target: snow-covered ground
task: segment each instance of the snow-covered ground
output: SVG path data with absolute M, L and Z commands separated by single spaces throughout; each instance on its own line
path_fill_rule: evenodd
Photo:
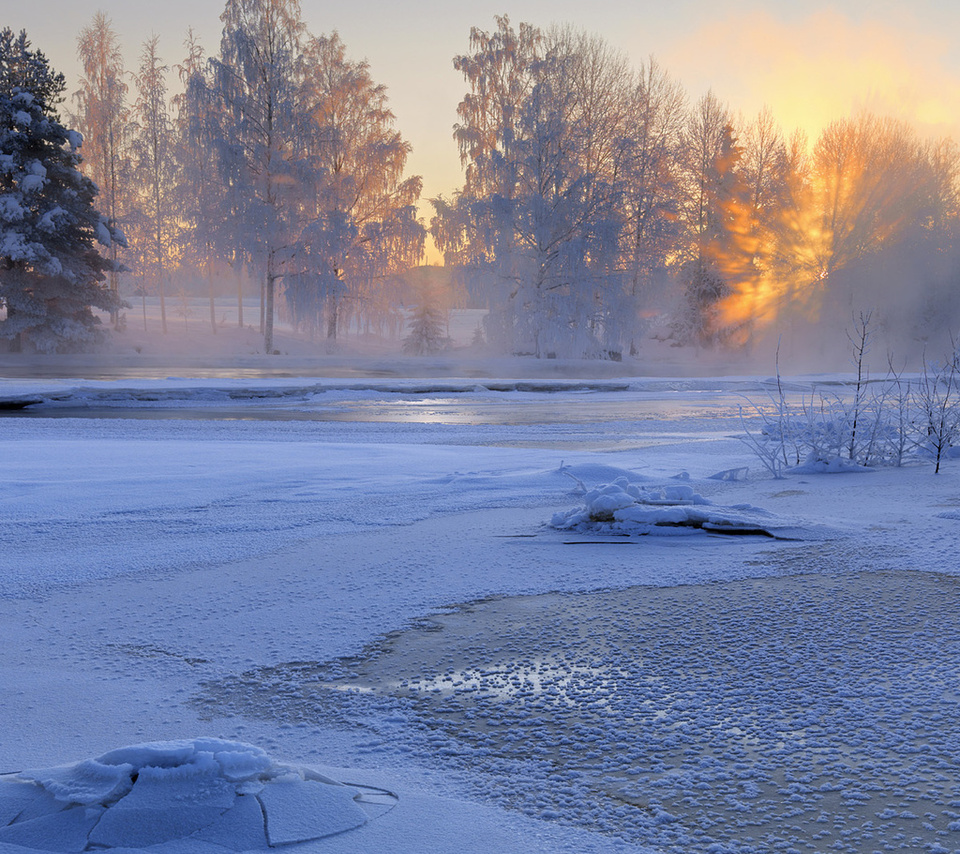
M 61 766 L 137 743 L 214 737 L 243 742 L 339 782 L 392 791 L 397 805 L 351 831 L 311 843 L 310 852 L 582 852 L 960 851 L 960 487 L 955 460 L 937 477 L 927 464 L 863 473 L 767 476 L 738 436 L 743 395 L 763 397 L 765 379 L 484 379 L 254 378 L 62 380 L 0 379 L 0 406 L 31 405 L 0 418 L 0 773 Z M 149 850 L 198 853 L 226 850 L 200 837 Z M 598 514 L 626 511 L 626 524 L 588 524 Z M 0 851 L 23 854 L 21 827 Z

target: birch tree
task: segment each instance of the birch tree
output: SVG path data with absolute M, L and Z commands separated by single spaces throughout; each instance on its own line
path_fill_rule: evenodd
M 129 115 L 126 99 L 128 89 L 119 39 L 110 19 L 102 12 L 97 12 L 90 24 L 82 29 L 77 41 L 77 52 L 83 71 L 79 89 L 73 94 L 77 109 L 74 122 L 85 139 L 84 170 L 99 189 L 103 209 L 112 225 L 120 225 L 126 212 L 125 190 L 129 185 L 128 129 Z M 110 245 L 111 269 L 108 274 L 110 289 L 117 293 L 119 288 L 117 272 L 120 268 L 117 240 Z
M 388 107 L 386 89 L 371 79 L 367 63 L 348 60 L 342 39 L 336 34 L 311 39 L 305 48 L 305 73 L 302 98 L 304 120 L 302 180 L 311 186 L 311 193 L 303 200 L 301 214 L 303 226 L 297 247 L 296 264 L 300 273 L 287 279 L 286 294 L 295 321 L 313 329 L 324 319 L 326 338 L 334 340 L 343 321 L 344 307 L 357 319 L 375 323 L 393 310 L 389 281 L 421 260 L 425 230 L 416 218 L 415 204 L 420 194 L 421 178 L 403 175 L 410 147 L 394 126 L 394 117 Z
M 657 305 L 669 281 L 669 266 L 681 245 L 683 234 L 678 198 L 681 168 L 682 134 L 687 114 L 685 92 L 654 60 L 650 59 L 640 67 L 633 78 L 630 96 L 629 130 L 625 138 L 624 180 L 625 190 L 623 201 L 628 244 L 625 249 L 630 271 L 629 286 L 633 311 L 639 314 L 662 306 Z M 637 340 L 643 328 L 636 317 L 630 340 L 631 351 L 637 352 Z
M 210 325 L 213 333 L 217 331 L 214 282 L 214 265 L 219 258 L 226 258 L 239 264 L 240 252 L 239 241 L 227 233 L 227 207 L 218 162 L 221 150 L 216 143 L 227 124 L 222 116 L 223 106 L 213 89 L 210 70 L 203 51 L 193 32 L 189 30 L 185 40 L 186 56 L 176 69 L 183 90 L 172 99 L 175 116 L 176 204 L 182 225 L 178 249 L 183 263 L 203 272 L 207 280 Z M 238 325 L 242 328 L 244 324 L 242 283 L 237 293 Z
M 163 65 L 157 51 L 158 36 L 154 35 L 143 44 L 140 57 L 140 67 L 134 78 L 137 96 L 133 111 L 136 127 L 131 146 L 136 187 L 138 191 L 138 206 L 143 222 L 141 255 L 146 259 L 160 300 L 162 332 L 167 333 L 165 284 L 172 244 L 172 198 L 174 187 L 173 133 L 166 81 L 167 66 Z
M 433 232 L 444 251 L 492 283 L 488 338 L 514 350 L 545 357 L 551 353 L 597 356 L 620 350 L 623 283 L 621 253 L 624 224 L 622 205 L 625 124 L 628 114 L 623 98 L 626 64 L 601 41 L 569 30 L 555 29 L 546 34 L 525 24 L 515 31 L 504 16 L 493 34 L 472 30 L 470 43 L 475 53 L 454 59 L 471 89 L 459 106 L 460 123 L 455 131 L 465 169 L 465 186 L 453 203 L 437 200 Z
M 305 33 L 297 0 L 228 0 L 221 19 L 224 24 L 219 58 L 212 60 L 214 90 L 222 105 L 216 135 L 221 179 L 236 192 L 238 237 L 248 255 L 262 270 L 261 326 L 266 353 L 273 353 L 276 284 L 283 276 L 283 263 L 297 239 L 298 175 L 305 156 L 301 138 L 302 44 Z

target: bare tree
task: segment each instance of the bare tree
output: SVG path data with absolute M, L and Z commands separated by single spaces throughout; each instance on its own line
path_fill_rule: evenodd
M 235 243 L 226 236 L 224 186 L 218 178 L 216 164 L 220 152 L 215 143 L 219 129 L 227 125 L 217 113 L 223 107 L 213 91 L 211 77 L 204 52 L 191 29 L 185 38 L 186 57 L 177 67 L 178 76 L 183 89 L 173 99 L 175 118 L 176 199 L 179 217 L 183 225 L 180 235 L 181 258 L 203 272 L 207 280 L 210 324 L 213 334 L 217 329 L 213 265 L 221 255 L 237 256 Z M 238 326 L 243 327 L 243 293 L 240 285 L 237 296 Z
M 624 203 L 629 243 L 628 256 L 631 269 L 630 292 L 636 310 L 640 310 L 658 278 L 664 278 L 672 257 L 678 249 L 682 236 L 677 195 L 679 189 L 682 130 L 686 117 L 686 96 L 683 89 L 651 58 L 635 74 L 630 99 L 629 134 L 625 137 L 626 143 Z M 631 350 L 636 350 L 636 328 L 631 339 Z
M 625 266 L 622 261 L 627 223 L 622 204 L 627 170 L 631 75 L 624 59 L 597 38 L 559 27 L 545 33 L 526 24 L 515 30 L 504 16 L 494 33 L 471 31 L 472 55 L 459 57 L 453 62 L 471 88 L 458 109 L 461 122 L 454 129 L 465 167 L 464 189 L 452 203 L 437 199 L 433 233 L 452 262 L 461 263 L 489 288 L 488 337 L 511 349 L 543 356 L 553 353 L 600 356 L 620 353 L 624 333 Z
M 172 124 L 167 96 L 166 74 L 168 67 L 163 65 L 157 51 L 158 36 L 154 35 L 142 45 L 139 71 L 134 76 L 137 95 L 134 112 L 137 123 L 131 146 L 134 162 L 135 185 L 138 189 L 138 207 L 145 223 L 144 244 L 150 246 L 150 251 L 142 253 L 149 257 L 155 285 L 160 300 L 162 332 L 167 333 L 165 285 L 172 234 L 172 216 L 171 205 L 174 182 Z
M 119 39 L 110 19 L 102 12 L 97 12 L 90 24 L 82 29 L 77 40 L 78 55 L 83 69 L 80 87 L 73 96 L 78 109 L 73 121 L 84 137 L 84 169 L 100 190 L 104 211 L 112 225 L 121 224 L 126 211 L 125 191 L 128 186 L 129 163 L 128 136 L 129 117 L 126 101 L 127 87 Z M 119 287 L 117 272 L 119 268 L 117 255 L 118 241 L 112 241 L 110 248 L 112 268 L 108 274 L 109 288 L 117 294 Z

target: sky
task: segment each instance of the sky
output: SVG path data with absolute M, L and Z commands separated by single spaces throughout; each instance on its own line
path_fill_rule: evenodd
M 373 80 L 386 85 L 399 130 L 412 145 L 408 173 L 423 176 L 423 199 L 452 194 L 462 180 L 459 156 L 452 134 L 457 105 L 467 90 L 451 60 L 468 50 L 469 28 L 495 29 L 494 15 L 507 13 L 515 24 L 523 21 L 546 27 L 553 23 L 569 23 L 601 36 L 636 64 L 654 56 L 694 101 L 709 90 L 748 119 L 768 105 L 788 134 L 799 126 L 813 139 L 824 125 L 863 107 L 914 121 L 924 134 L 960 136 L 960 52 L 951 49 L 960 26 L 960 5 L 946 0 L 917 0 L 909 5 L 881 0 L 840 0 L 799 4 L 783 0 L 676 0 L 668 4 L 639 0 L 516 0 L 509 4 L 479 0 L 467 4 L 444 0 L 356 0 L 340 4 L 301 0 L 303 19 L 314 34 L 338 31 L 352 59 L 368 59 Z M 77 89 L 76 36 L 99 9 L 109 16 L 124 46 L 127 69 L 135 69 L 143 40 L 159 35 L 161 56 L 170 67 L 182 60 L 185 32 L 191 26 L 209 54 L 218 49 L 223 0 L 165 0 L 162 5 L 134 0 L 0 0 L 0 24 L 26 29 L 33 42 L 67 78 L 68 92 Z M 420 212 L 429 217 L 428 204 Z

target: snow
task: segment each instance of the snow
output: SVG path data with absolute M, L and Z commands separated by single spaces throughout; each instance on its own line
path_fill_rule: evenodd
M 27 174 L 20 180 L 20 188 L 24 194 L 39 192 L 43 187 L 45 183 L 45 177 L 35 174 Z
M 127 851 L 208 852 L 284 846 L 293 852 L 735 852 L 960 850 L 960 775 L 956 763 L 960 671 L 956 460 L 937 477 L 926 463 L 849 478 L 807 470 L 773 481 L 739 439 L 741 394 L 762 393 L 764 378 L 525 380 L 513 375 L 406 379 L 290 377 L 0 380 L 0 567 L 0 720 L 0 854 L 100 846 Z
M 112 243 L 112 239 L 110 231 L 106 223 L 101 219 L 95 226 L 95 235 L 98 242 L 106 247 L 110 247 Z
M 363 792 L 304 769 L 275 763 L 259 747 L 215 738 L 132 745 L 71 766 L 20 773 L 0 781 L 0 805 L 13 804 L 5 813 L 16 817 L 0 829 L 0 851 L 5 843 L 49 851 L 84 851 L 89 845 L 99 850 L 158 850 L 181 840 L 193 840 L 190 849 L 198 854 L 226 849 L 251 851 L 310 842 L 358 828 L 368 821 Z M 24 783 L 32 784 L 35 797 L 24 809 Z

